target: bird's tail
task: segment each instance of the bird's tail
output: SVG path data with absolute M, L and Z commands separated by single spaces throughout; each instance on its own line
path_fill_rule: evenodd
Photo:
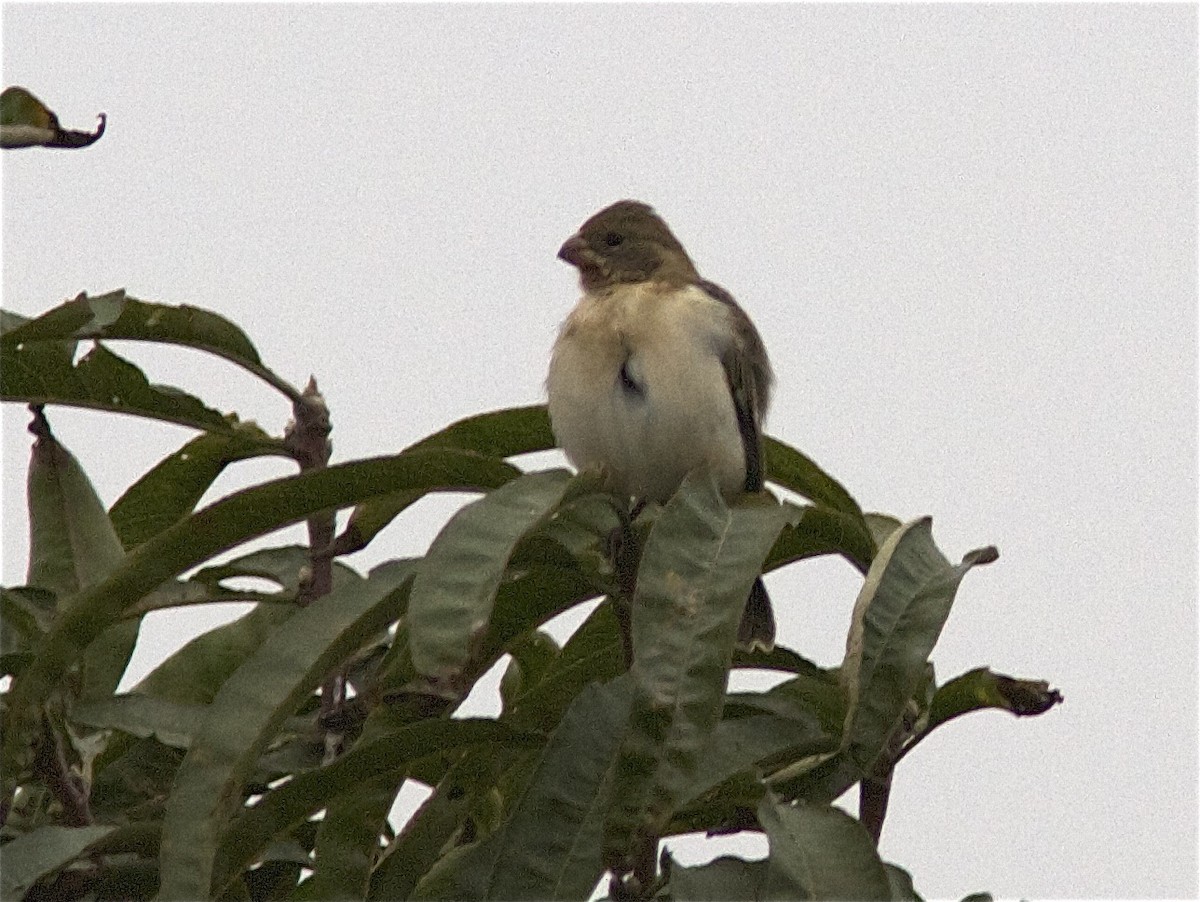
M 749 651 L 761 650 L 767 652 L 773 650 L 776 626 L 771 602 L 762 578 L 758 577 L 755 581 L 746 602 L 737 635 L 737 643 L 740 648 Z

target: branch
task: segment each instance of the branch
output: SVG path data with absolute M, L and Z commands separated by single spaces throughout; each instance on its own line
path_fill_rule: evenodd
M 34 776 L 46 786 L 63 809 L 63 821 L 66 826 L 86 826 L 92 823 L 89 801 L 89 791 L 83 780 L 71 771 L 60 736 L 53 730 L 49 717 L 42 714 L 42 737 L 37 749 L 33 765 Z
M 312 377 L 293 407 L 294 418 L 285 431 L 284 442 L 303 472 L 325 468 L 328 464 L 332 448 L 329 438 L 331 426 L 328 408 Z M 326 553 L 335 536 L 335 517 L 332 511 L 311 516 L 308 521 L 309 547 L 309 571 L 301 586 L 299 601 L 305 607 L 332 590 L 332 556 Z M 321 688 L 320 716 L 327 719 L 342 704 L 345 694 L 345 673 L 339 670 L 326 679 Z M 334 757 L 341 744 L 341 735 L 331 733 L 326 737 L 327 757 Z

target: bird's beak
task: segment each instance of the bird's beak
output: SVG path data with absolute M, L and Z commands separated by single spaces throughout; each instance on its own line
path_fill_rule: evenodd
M 562 245 L 557 254 L 558 258 L 580 269 L 591 261 L 592 255 L 581 235 L 575 234 Z

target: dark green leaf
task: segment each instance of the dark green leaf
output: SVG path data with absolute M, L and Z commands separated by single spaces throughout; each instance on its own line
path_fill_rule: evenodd
M 209 704 L 223 683 L 262 643 L 271 632 L 299 609 L 295 604 L 289 603 L 261 603 L 240 618 L 209 631 L 193 639 L 160 664 L 133 688 L 136 693 L 182 704 Z M 206 595 L 214 600 L 221 600 L 221 581 L 248 576 L 272 581 L 279 585 L 281 594 L 295 598 L 302 570 L 311 564 L 308 549 L 301 546 L 285 546 L 257 551 L 221 565 L 202 569 L 183 585 L 207 590 Z M 346 566 L 336 562 L 333 569 L 334 588 L 359 581 L 363 578 Z
M 922 897 L 916 892 L 911 875 L 905 870 L 893 864 L 885 862 L 884 866 L 891 890 L 891 902 L 923 902 Z
M 42 826 L 3 845 L 3 867 L 0 871 L 0 897 L 13 900 L 22 898 L 27 890 L 40 878 L 70 863 L 87 850 L 89 846 L 113 832 L 117 828 L 109 826 L 67 827 L 53 826 Z
M 732 716 L 744 709 L 749 713 L 765 712 L 789 719 L 806 719 L 813 716 L 829 736 L 840 737 L 847 710 L 845 697 L 837 679 L 837 672 L 822 669 L 810 664 L 809 668 L 798 671 L 796 676 L 764 692 L 729 694 L 725 704 L 726 716 Z
M 216 313 L 188 305 L 170 305 L 140 301 L 119 290 L 92 297 L 82 294 L 35 319 L 5 338 L 8 343 L 96 339 L 147 341 L 184 346 L 215 355 L 238 365 L 272 385 L 294 402 L 300 397 L 299 392 L 265 367 L 252 343 L 239 327 Z
M 768 873 L 768 862 L 764 860 L 750 861 L 730 856 L 721 856 L 704 865 L 685 867 L 672 860 L 670 866 L 669 894 L 674 902 L 752 902 L 765 902 L 769 897 L 764 895 Z
M 500 458 L 546 450 L 556 446 L 544 404 L 489 412 L 460 420 L 411 446 L 410 450 L 422 448 L 447 447 L 458 448 Z
M 415 581 L 408 615 L 409 641 L 414 665 L 419 673 L 438 679 L 452 680 L 472 657 L 480 635 L 487 627 L 497 592 L 514 551 L 521 538 L 552 514 L 574 483 L 566 470 L 552 470 L 523 475 L 458 511 L 434 539 Z
M 240 792 L 257 758 L 279 727 L 335 665 L 399 615 L 411 581 L 412 563 L 404 561 L 378 567 L 364 583 L 353 583 L 316 600 L 277 629 L 221 687 L 181 766 L 164 818 L 161 860 L 162 900 L 208 898 L 221 835 L 240 798 Z
M 191 513 L 201 498 L 228 464 L 235 461 L 263 455 L 283 455 L 282 445 L 251 423 L 239 423 L 231 433 L 206 433 L 193 439 L 155 466 L 124 493 L 108 512 L 125 548 L 129 549 L 137 546 Z
M 850 494 L 832 477 L 826 473 L 813 461 L 801 452 L 773 438 L 765 437 L 764 442 L 767 479 L 791 490 L 819 505 L 843 512 L 860 521 L 864 518 L 860 507 Z
M 715 829 L 755 810 L 765 790 L 762 773 L 777 766 L 778 762 L 812 754 L 836 746 L 837 740 L 824 733 L 815 717 L 805 712 L 798 712 L 793 716 L 787 717 L 770 714 L 757 714 L 723 719 L 714 730 L 702 754 L 704 765 L 683 795 L 683 803 L 666 832 L 675 833 Z
M 418 887 L 417 898 L 454 899 L 583 899 L 591 892 L 604 869 L 599 850 L 607 797 L 623 731 L 628 720 L 631 686 L 625 677 L 604 686 L 590 685 L 578 695 L 547 743 L 526 791 L 516 803 L 511 819 L 498 832 L 456 856 L 445 858 Z
M 43 416 L 38 412 L 31 428 L 38 437 L 33 446 L 28 477 L 28 497 L 30 521 L 30 556 L 27 583 L 53 592 L 67 600 L 82 588 L 102 581 L 123 560 L 124 551 L 105 510 L 88 477 L 74 455 L 56 440 Z
M 183 704 L 206 704 L 212 701 L 222 684 L 261 644 L 272 631 L 300 608 L 294 606 L 261 603 L 237 620 L 213 629 L 190 641 L 143 678 L 133 690 L 139 694 Z
M 0 348 L 0 400 L 25 402 L 33 404 L 60 404 L 141 416 L 175 423 L 193 428 L 218 432 L 232 432 L 236 425 L 195 397 L 172 387 L 151 385 L 140 369 L 98 344 L 75 365 L 59 353 L 46 351 L 40 342 L 8 341 L 23 330 L 6 333 Z
M 421 488 L 426 491 L 485 488 L 506 482 L 514 471 L 510 465 L 466 452 L 443 449 L 415 452 L 336 465 L 261 484 L 229 496 L 183 520 L 132 551 L 108 579 L 67 602 L 67 610 L 39 649 L 36 658 L 14 683 L 8 697 L 12 711 L 33 710 L 59 685 L 62 675 L 95 637 L 154 588 L 222 551 L 325 510 L 347 506 L 368 497 L 402 487 Z
M 28 90 L 19 86 L 12 86 L 5 89 L 0 96 L 0 148 L 19 148 L 37 146 L 56 148 L 81 148 L 92 144 L 103 135 L 105 128 L 105 117 L 103 113 L 99 114 L 99 125 L 94 133 L 62 129 L 56 115 Z
M 30 556 L 27 583 L 54 592 L 66 608 L 80 591 L 100 583 L 122 563 L 125 552 L 98 496 L 78 460 L 55 439 L 43 414 L 37 411 L 31 429 L 38 437 L 33 446 L 28 481 L 28 500 L 30 523 Z M 139 624 L 135 621 L 111 625 L 83 656 L 81 694 L 84 700 L 105 697 L 116 689 L 136 642 Z
M 138 694 L 120 694 L 74 707 L 71 712 L 72 720 L 97 729 L 115 729 L 143 738 L 154 736 L 165 745 L 185 749 L 189 746 L 193 735 L 200 726 L 207 713 L 207 706 L 180 704 Z
M 792 805 L 777 802 L 768 796 L 759 806 L 758 819 L 767 835 L 770 850 L 767 898 L 796 898 L 830 900 L 891 900 L 891 884 L 867 831 L 854 819 L 834 806 L 804 804 Z
M 846 745 L 849 756 L 863 770 L 870 770 L 925 675 L 926 663 L 947 618 L 961 579 L 973 566 L 994 560 L 997 554 L 992 547 L 969 553 L 958 566 L 952 566 L 933 543 L 930 518 L 921 518 L 894 531 L 876 556 L 855 605 L 842 675 L 851 707 L 847 718 Z
M 978 668 L 956 677 L 937 689 L 930 708 L 927 732 L 956 717 L 975 710 L 992 709 L 1003 710 L 1018 716 L 1040 715 L 1063 700 L 1061 694 L 1044 681 L 1023 680 L 996 673 L 987 668 Z
M 97 771 L 91 790 L 91 807 L 94 815 L 101 820 L 121 821 L 131 818 L 153 818 L 157 826 L 161 826 L 162 807 L 172 788 L 176 772 L 184 754 L 182 750 L 169 747 L 154 739 L 131 739 L 121 742 L 121 734 L 115 734 L 110 740 L 101 759 L 96 766 Z
M 500 690 L 503 712 L 509 712 L 528 686 L 535 685 L 542 681 L 555 662 L 561 650 L 554 638 L 544 631 L 537 630 L 520 638 L 510 646 L 511 658 L 501 681 Z
M 0 653 L 6 660 L 11 656 L 28 655 L 52 625 L 57 606 L 57 596 L 51 591 L 27 586 L 0 589 Z M 6 669 L 4 673 L 16 672 Z
M 605 833 L 606 864 L 623 873 L 632 869 L 631 851 L 658 838 L 702 768 L 702 753 L 721 712 L 737 628 L 750 588 L 785 521 L 783 508 L 750 500 L 731 509 L 727 507 L 710 476 L 687 479 L 664 509 L 651 530 L 642 555 L 632 607 L 633 663 L 631 674 L 637 689 L 631 714 L 631 728 L 621 752 L 613 803 Z
M 372 875 L 369 898 L 373 900 L 403 900 L 411 897 L 418 882 L 434 865 L 442 855 L 452 837 L 461 829 L 477 797 L 494 786 L 500 769 L 510 762 L 506 756 L 492 755 L 461 756 L 440 781 L 432 794 L 416 811 L 388 849 Z
M 459 421 L 411 446 L 408 450 L 444 447 L 473 451 L 490 457 L 503 458 L 548 449 L 555 445 L 544 404 L 489 412 Z M 351 553 L 364 547 L 401 512 L 420 498 L 419 494 L 399 493 L 364 502 L 355 508 L 345 531 L 334 544 L 339 554 Z
M 865 573 L 875 552 L 875 545 L 860 518 L 829 507 L 810 505 L 798 506 L 785 502 L 784 507 L 789 515 L 789 520 L 767 558 L 766 569 L 770 570 L 801 559 L 832 553 L 841 554 L 859 570 Z
M 245 868 L 251 865 L 273 837 L 298 824 L 324 807 L 332 799 L 355 788 L 373 776 L 387 774 L 394 780 L 402 778 L 404 769 L 410 761 L 435 753 L 467 748 L 484 743 L 524 745 L 529 739 L 494 721 L 483 719 L 433 719 L 412 724 L 365 742 L 359 742 L 342 757 L 319 769 L 295 776 L 291 781 L 265 794 L 262 799 L 234 822 L 222 842 L 216 886 L 222 886 Z

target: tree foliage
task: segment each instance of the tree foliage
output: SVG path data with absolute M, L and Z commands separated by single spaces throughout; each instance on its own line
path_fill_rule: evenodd
M 800 450 L 766 440 L 768 481 L 796 502 L 765 492 L 727 504 L 708 476 L 694 473 L 668 502 L 636 513 L 606 492 L 596 472 L 523 471 L 510 459 L 554 446 L 544 406 L 495 411 L 460 421 L 396 454 L 330 464 L 330 414 L 313 382 L 302 391 L 267 367 L 242 329 L 210 310 L 145 302 L 119 291 L 75 298 L 31 320 L 0 310 L 0 399 L 30 406 L 34 439 L 28 475 L 30 554 L 25 584 L 0 590 L 0 718 L 0 895 L 5 899 L 586 899 L 602 886 L 612 899 L 919 899 L 907 871 L 880 859 L 877 846 L 896 765 L 934 729 L 978 709 L 1040 715 L 1062 699 L 1048 684 L 975 669 L 939 685 L 929 659 L 966 572 L 998 556 L 984 547 L 952 564 L 934 544 L 930 522 L 864 512 L 848 491 Z M 863 577 L 857 600 L 847 599 L 847 653 L 839 668 L 821 668 L 790 648 L 744 654 L 733 644 L 743 603 L 758 574 L 820 555 L 839 555 Z M 106 510 L 79 460 L 56 439 L 45 408 L 59 404 L 182 424 L 198 434 L 151 468 Z M 275 437 L 175 386 L 156 385 L 107 345 L 117 339 L 201 350 L 247 371 L 278 391 L 294 413 L 286 434 Z M 252 602 L 248 613 L 185 644 L 127 692 L 117 692 L 147 612 L 233 601 Z M 363 574 L 338 559 L 371 544 L 407 506 L 445 490 L 477 495 L 449 519 L 422 558 L 388 561 Z M 85 147 L 102 135 L 63 131 L 55 115 L 24 88 L 3 92 L 3 146 Z M 723 856 L 703 866 L 682 866 L 661 846 L 664 837 L 697 831 L 764 833 L 770 852 L 762 861 Z M 197 506 L 226 468 L 262 455 L 294 459 L 300 471 Z M 470 717 L 460 707 L 482 676 L 506 658 L 498 717 Z M 561 647 L 542 627 L 556 615 L 597 598 L 601 601 Z M 733 668 L 770 669 L 781 681 L 768 691 L 729 693 Z M 430 795 L 401 825 L 388 820 L 397 792 L 409 781 L 429 787 Z M 267 536 L 304 521 L 307 545 L 271 545 Z M 854 785 L 862 785 L 858 819 L 831 804 Z M 354 508 L 344 532 L 335 535 L 334 511 Z
M 894 766 L 932 730 L 965 713 L 988 708 L 1038 715 L 1061 699 L 1048 685 L 977 669 L 938 685 L 929 659 L 964 574 L 997 556 L 986 547 L 952 564 L 934 544 L 928 517 L 906 523 L 862 510 L 850 494 L 810 458 L 774 439 L 767 442 L 770 481 L 800 502 L 763 494 L 729 505 L 701 473 L 633 520 L 593 473 L 522 472 L 509 459 L 553 445 L 544 407 L 494 411 L 454 424 L 397 454 L 328 465 L 329 414 L 313 385 L 301 392 L 266 367 L 242 330 L 213 312 L 140 301 L 120 292 L 76 298 L 32 320 L 4 313 L 0 396 L 32 407 L 34 442 L 28 478 L 31 549 L 26 584 L 3 589 L 3 886 L 5 898 L 585 899 L 606 876 L 614 899 L 914 898 L 913 881 L 876 851 Z M 748 655 L 733 647 L 741 606 L 756 575 L 815 556 L 839 555 L 864 576 L 857 600 L 847 599 L 847 653 L 840 668 L 821 669 L 790 648 Z M 45 405 L 79 406 L 179 423 L 200 431 L 104 510 L 80 462 L 53 436 Z M 295 423 L 285 436 L 272 436 L 176 387 L 155 385 L 105 344 L 110 338 L 167 343 L 206 351 L 265 379 L 294 407 Z M 253 601 L 250 613 L 186 644 L 128 692 L 115 691 L 147 611 L 234 600 Z M 362 575 L 335 558 L 368 545 L 407 505 L 440 490 L 478 494 L 449 520 L 421 559 L 389 561 Z M 724 857 L 687 868 L 662 851 L 662 838 L 698 830 L 763 832 L 771 850 L 761 862 Z M 226 467 L 263 454 L 293 457 L 300 473 L 245 488 L 198 510 L 196 504 Z M 498 718 L 461 717 L 459 706 L 476 683 L 503 655 L 509 657 Z M 324 541 L 238 553 L 239 546 L 302 520 Z M 593 598 L 603 601 L 561 647 L 541 629 L 553 617 Z M 387 816 L 406 780 L 429 786 L 433 794 L 396 830 Z M 731 668 L 776 670 L 783 681 L 762 692 L 727 692 Z M 859 820 L 830 803 L 862 783 Z M 342 535 L 329 531 L 331 511 L 354 506 Z M 274 591 L 235 589 L 246 575 L 269 581 Z

